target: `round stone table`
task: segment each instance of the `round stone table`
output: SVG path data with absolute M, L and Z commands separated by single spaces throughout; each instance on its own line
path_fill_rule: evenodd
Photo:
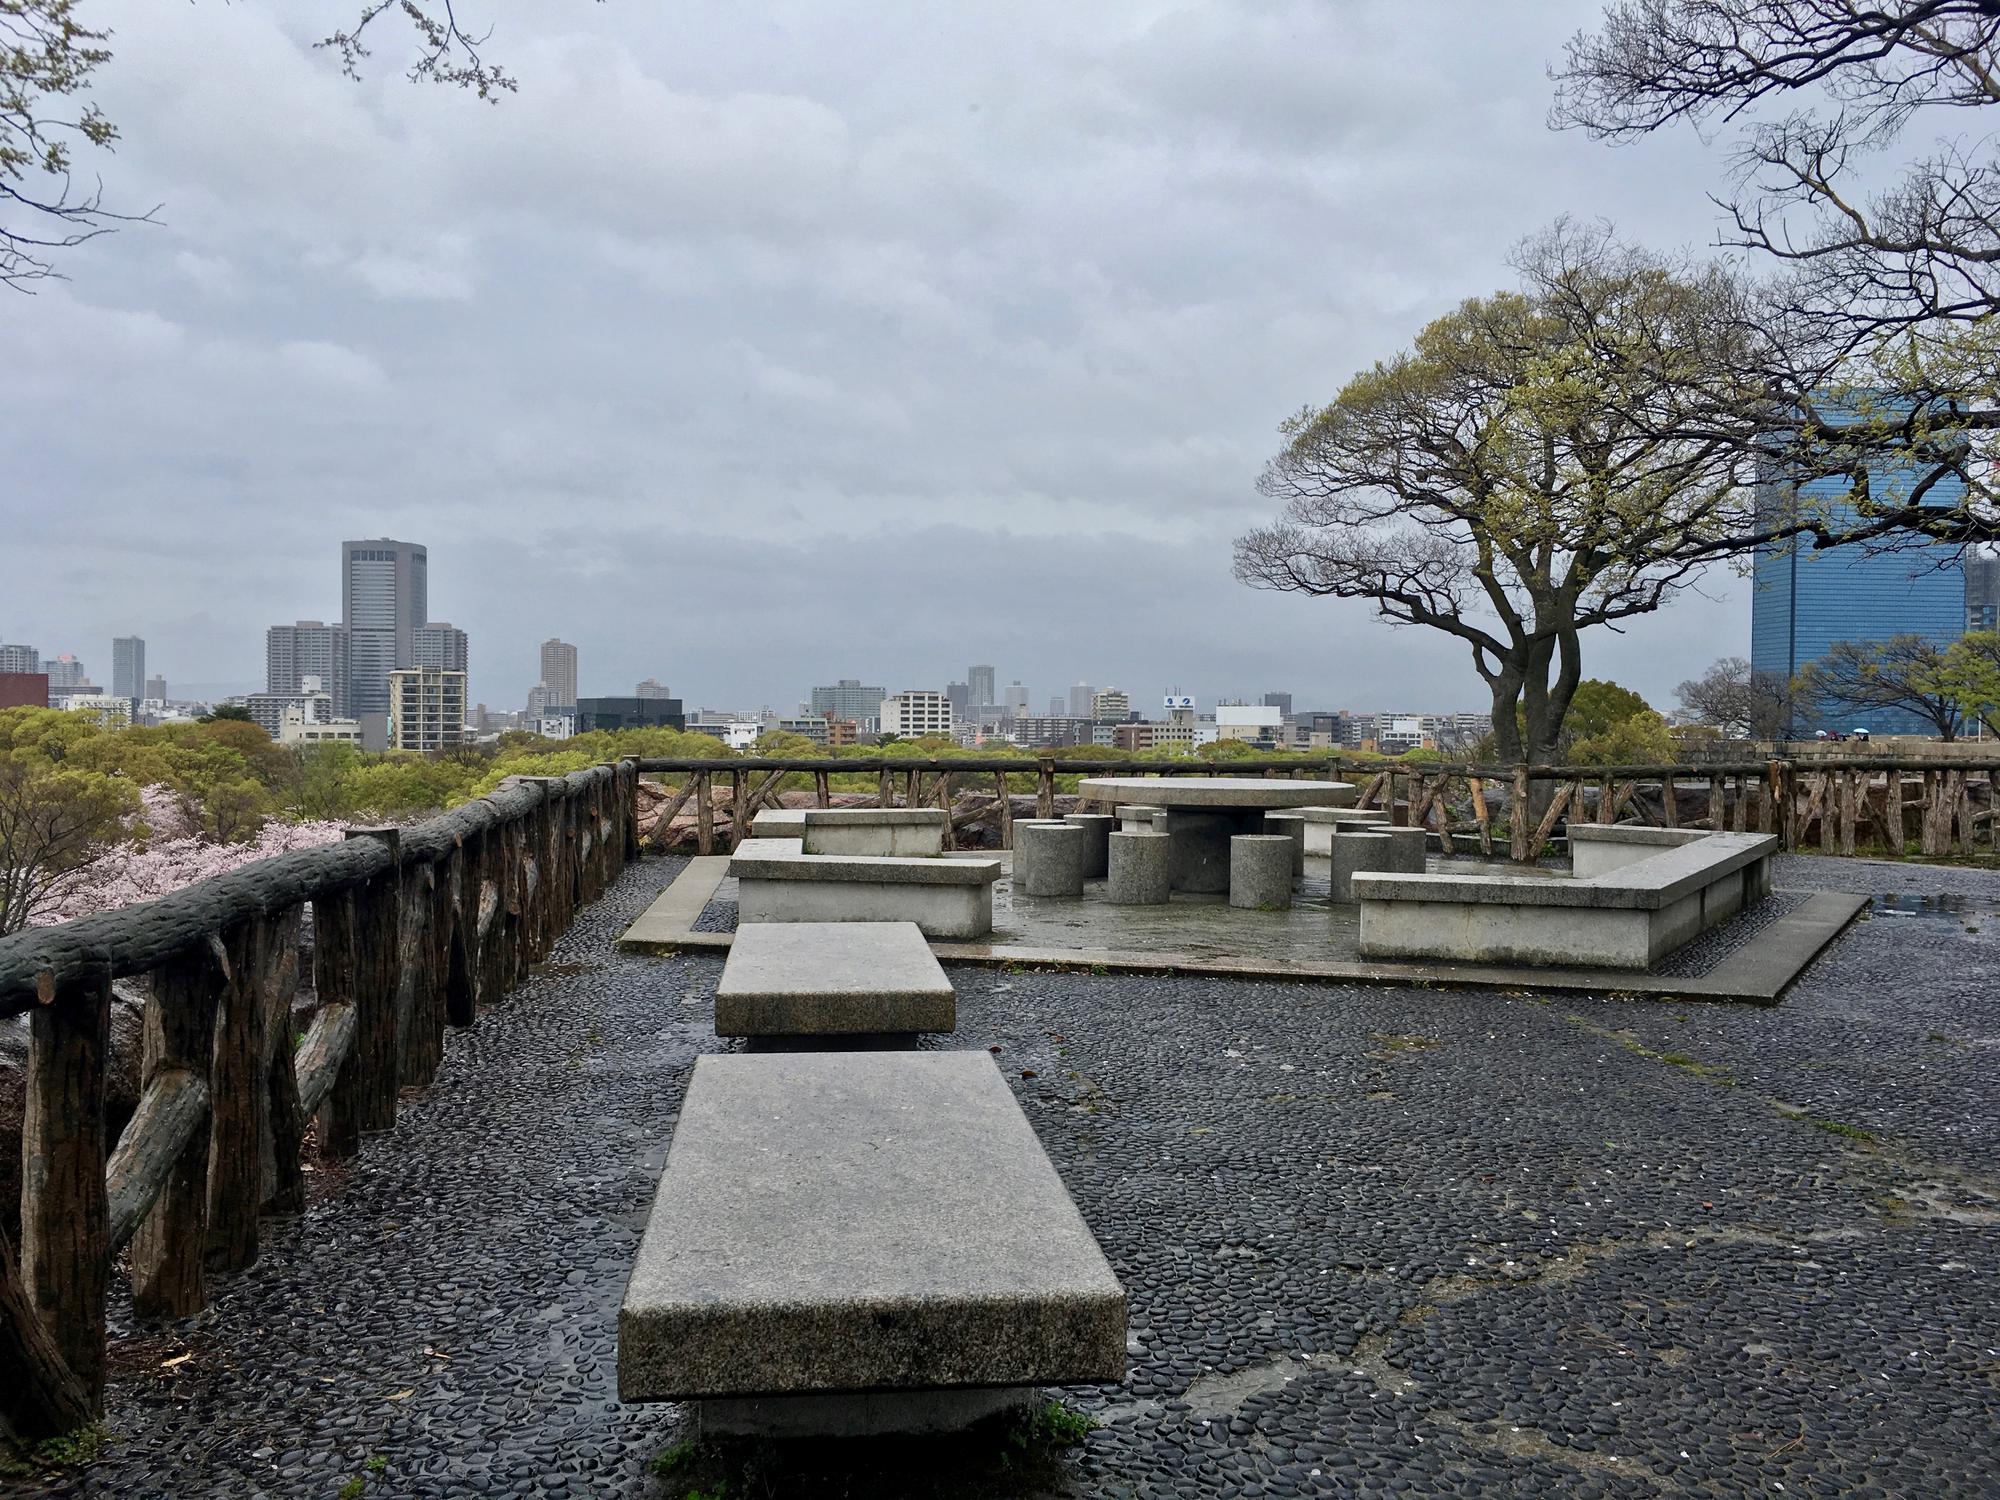
M 1220 776 L 1088 777 L 1079 784 L 1082 797 L 1107 805 L 1138 804 L 1165 808 L 1170 839 L 1170 888 L 1201 893 L 1225 893 L 1229 890 L 1230 838 L 1239 833 L 1264 833 L 1264 812 L 1304 806 L 1347 806 L 1356 801 L 1357 788 L 1351 783 Z

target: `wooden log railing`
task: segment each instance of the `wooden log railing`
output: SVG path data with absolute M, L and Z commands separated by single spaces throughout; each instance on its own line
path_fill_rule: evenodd
M 876 756 L 826 758 L 646 759 L 637 764 L 644 775 L 685 778 L 654 823 L 661 830 L 692 801 L 700 854 L 735 848 L 760 806 L 772 805 L 785 775 L 810 775 L 815 806 L 831 806 L 833 776 L 873 776 L 876 806 L 950 806 L 955 787 L 969 795 L 972 782 L 991 777 L 1001 848 L 1012 845 L 1013 795 L 1032 795 L 1037 818 L 1054 815 L 1059 777 L 1264 775 L 1347 781 L 1359 787 L 1357 806 L 1388 810 L 1396 820 L 1428 827 L 1448 851 L 1463 837 L 1489 856 L 1498 848 L 1515 861 L 1530 861 L 1568 820 L 1627 821 L 1655 827 L 1771 832 L 1788 852 L 1812 847 L 1851 855 L 1863 841 L 1879 843 L 1883 854 L 1903 858 L 1912 842 L 1921 856 L 2000 856 L 2000 824 L 1995 797 L 2000 761 L 1867 757 L 1623 766 L 1502 766 L 1432 762 L 1357 761 L 1336 756 L 1248 761 L 1077 759 L 1058 753 L 1044 756 L 976 755 L 947 759 Z M 722 777 L 730 778 L 725 833 L 718 838 L 716 799 Z M 954 810 L 954 830 L 973 819 Z
M 550 778 L 512 778 L 494 793 L 414 828 L 354 831 L 345 842 L 268 859 L 144 904 L 0 938 L 0 1018 L 29 1015 L 19 1250 L 0 1232 L 0 1437 L 28 1443 L 84 1424 L 103 1412 L 108 1286 L 112 1258 L 129 1245 L 134 1313 L 143 1318 L 189 1316 L 205 1306 L 208 1275 L 242 1269 L 257 1259 L 261 1217 L 304 1209 L 301 1151 L 310 1127 L 316 1151 L 332 1159 L 354 1155 L 366 1134 L 394 1129 L 399 1087 L 429 1083 L 439 1067 L 446 1025 L 468 1026 L 546 955 L 580 905 L 597 897 L 638 852 L 635 760 Z M 115 1145 L 106 1138 L 105 1099 L 113 980 L 147 976 L 140 1103 Z M 317 1012 L 296 1049 L 291 1028 L 302 913 L 313 909 Z

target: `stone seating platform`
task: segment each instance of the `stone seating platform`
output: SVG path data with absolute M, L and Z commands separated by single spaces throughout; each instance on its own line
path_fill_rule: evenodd
M 1358 951 L 1363 958 L 1419 958 L 1643 969 L 1770 892 L 1770 863 L 1778 848 L 1775 836 L 1578 824 L 1568 829 L 1574 869 L 1569 876 L 1525 877 L 1491 875 L 1355 873 L 1351 887 L 1359 908 Z
M 968 940 L 985 936 L 993 929 L 993 885 L 1002 875 L 1002 865 L 998 860 L 969 858 L 812 855 L 783 848 L 755 849 L 749 840 L 729 861 L 728 874 L 738 879 L 738 924 L 765 922 L 914 922 L 927 937 Z
M 715 1031 L 720 1036 L 832 1037 L 890 1033 L 951 1032 L 956 1022 L 955 991 L 915 922 L 761 923 L 743 927 L 731 947 L 715 993 Z
M 991 1057 L 983 1052 L 868 1052 L 701 1056 L 696 1060 L 618 1320 L 618 1394 L 623 1401 L 696 1401 L 703 1431 L 781 1436 L 923 1431 L 954 1427 L 1031 1400 L 1040 1385 L 1120 1382 L 1126 1367 L 1127 1297 Z

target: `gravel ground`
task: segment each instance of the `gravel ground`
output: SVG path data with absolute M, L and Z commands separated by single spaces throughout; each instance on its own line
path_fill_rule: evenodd
M 1670 1005 L 1482 993 L 957 969 L 961 1047 L 990 1047 L 1130 1293 L 1134 1354 L 1122 1388 L 1063 1392 L 1102 1422 L 1071 1461 L 1077 1495 L 1990 1496 L 2000 1467 L 2000 1188 L 1993 1060 L 2000 1043 L 2000 876 L 1803 858 L 1783 861 L 1778 884 L 1933 898 L 1928 915 L 1873 915 L 1836 942 L 1778 1008 Z M 677 1408 L 621 1408 L 612 1397 L 616 1308 L 692 1055 L 710 1049 L 715 958 L 615 956 L 609 941 L 674 872 L 661 860 L 641 865 L 572 929 L 548 972 L 451 1044 L 442 1077 L 297 1224 L 275 1227 L 259 1267 L 220 1286 L 213 1309 L 186 1325 L 120 1340 L 107 1457 L 61 1494 L 327 1497 L 361 1474 L 368 1496 L 654 1496 L 644 1462 L 680 1435 Z

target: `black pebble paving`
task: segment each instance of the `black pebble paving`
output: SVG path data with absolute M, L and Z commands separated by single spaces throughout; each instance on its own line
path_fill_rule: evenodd
M 1102 1422 L 1070 1460 L 1077 1495 L 1963 1496 L 2000 1494 L 2000 1124 L 1993 1067 L 2000 1041 L 2000 876 L 1803 858 L 1781 861 L 1779 885 L 1903 893 L 1924 915 L 1873 914 L 1842 937 L 1776 1009 L 1395 989 L 957 969 L 961 1047 L 997 1047 L 1000 1064 L 1131 1296 L 1133 1358 L 1122 1389 L 1063 1391 Z M 546 973 L 451 1042 L 442 1075 L 301 1222 L 270 1226 L 260 1265 L 219 1285 L 210 1311 L 173 1329 L 120 1329 L 107 1456 L 59 1494 L 329 1497 L 379 1456 L 370 1496 L 649 1496 L 646 1461 L 681 1435 L 680 1410 L 615 1402 L 615 1313 L 692 1056 L 712 1049 L 713 957 L 617 957 L 610 942 L 678 868 L 651 861 L 578 920 Z M 1790 1111 L 1872 1132 L 1870 1141 L 1820 1128 Z

